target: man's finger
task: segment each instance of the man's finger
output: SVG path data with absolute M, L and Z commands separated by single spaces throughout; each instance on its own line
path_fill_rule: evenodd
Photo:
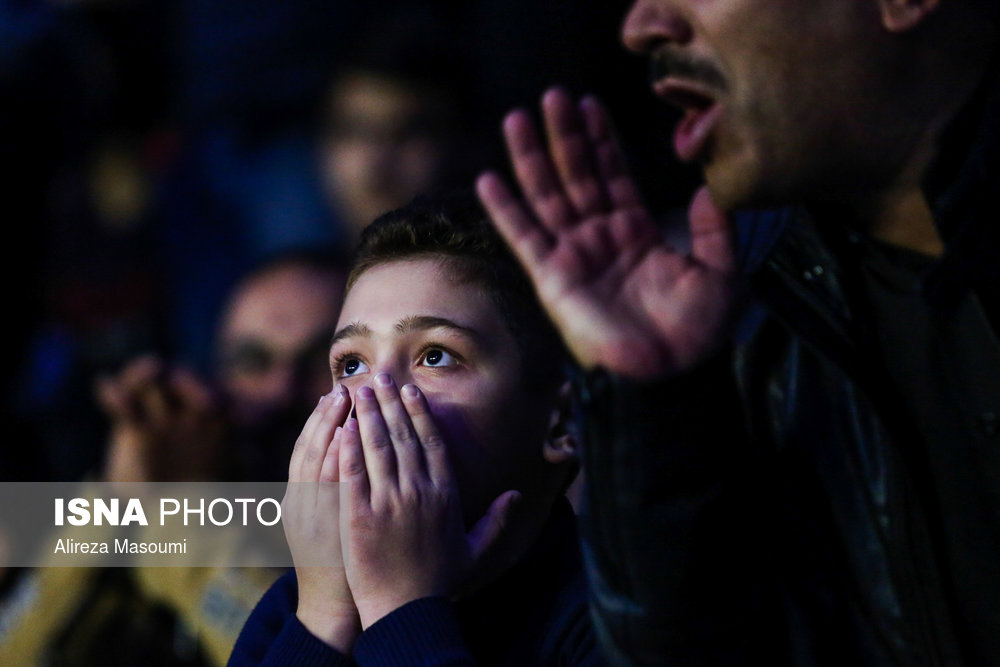
M 127 364 L 118 377 L 124 387 L 131 389 L 136 389 L 144 385 L 157 380 L 165 370 L 165 365 L 161 359 L 154 355 L 144 355 Z
M 529 272 L 542 263 L 553 247 L 553 242 L 548 233 L 526 209 L 521 201 L 514 195 L 497 174 L 488 172 L 481 175 L 476 181 L 476 190 L 479 198 L 498 231 L 522 264 Z
M 216 395 L 210 387 L 206 384 L 190 369 L 181 367 L 176 369 L 170 374 L 169 381 L 170 390 L 177 401 L 183 409 L 194 410 L 200 412 L 206 412 L 212 409 L 216 403 Z
M 155 427 L 159 427 L 169 424 L 174 417 L 176 410 L 175 406 L 176 402 L 172 395 L 172 391 L 167 383 L 159 379 L 136 389 L 131 396 L 131 402 L 136 415 L 142 420 Z
M 112 420 L 130 420 L 132 415 L 128 408 L 128 400 L 118 379 L 110 376 L 101 376 L 95 382 L 95 393 L 99 406 Z
M 512 167 L 525 199 L 537 218 L 548 230 L 555 231 L 574 224 L 578 217 L 566 195 L 548 152 L 547 147 L 540 139 L 533 120 L 521 109 L 508 114 L 503 123 L 503 132 Z
M 591 146 L 593 156 L 598 174 L 611 207 L 618 209 L 626 209 L 644 206 L 641 195 L 628 170 L 627 163 L 612 126 L 611 119 L 601 103 L 594 96 L 584 96 L 579 103 L 579 109 Z
M 703 264 L 718 271 L 729 274 L 735 270 L 735 243 L 729 221 L 725 213 L 714 204 L 706 186 L 702 186 L 693 196 L 689 209 L 689 219 L 691 238 L 692 256 Z
M 593 148 L 580 112 L 568 93 L 561 89 L 557 88 L 546 92 L 542 100 L 543 115 L 553 164 L 566 194 L 575 210 L 576 217 L 586 217 L 606 211 L 608 200 L 604 187 L 594 167 Z

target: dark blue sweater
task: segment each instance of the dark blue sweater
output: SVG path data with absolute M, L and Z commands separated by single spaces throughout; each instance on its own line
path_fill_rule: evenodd
M 344 656 L 312 635 L 296 618 L 297 584 L 293 569 L 280 578 L 262 598 L 242 630 L 229 661 L 229 667 L 273 665 L 518 665 L 599 665 L 603 663 L 593 636 L 587 605 L 587 594 L 574 518 L 568 503 L 560 503 L 555 509 L 538 542 L 518 564 L 493 583 L 467 599 L 455 602 L 442 598 L 424 598 L 410 602 L 382 618 L 359 636 L 352 657 Z

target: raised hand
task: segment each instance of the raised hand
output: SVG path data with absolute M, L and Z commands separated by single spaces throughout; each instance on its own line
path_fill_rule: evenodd
M 103 377 L 96 382 L 97 402 L 111 421 L 110 439 L 103 476 L 106 481 L 127 482 L 152 482 L 210 480 L 218 473 L 224 447 L 225 421 L 221 407 L 214 392 L 193 373 L 184 369 L 170 369 L 158 358 L 147 356 L 134 360 L 115 376 Z
M 349 654 L 360 631 L 360 621 L 347 581 L 341 546 L 339 519 L 339 450 L 343 424 L 350 408 L 349 392 L 342 386 L 337 386 L 331 394 L 324 396 L 306 422 L 293 450 L 289 467 L 289 482 L 282 503 L 282 522 L 295 567 L 299 593 L 296 616 L 312 634 L 343 653 Z
M 504 121 L 505 138 L 513 169 L 525 200 L 516 197 L 495 173 L 482 174 L 477 182 L 477 193 L 497 227 L 532 278 L 540 299 L 574 356 L 584 368 L 600 367 L 634 378 L 648 378 L 683 371 L 709 355 L 726 333 L 733 297 L 735 264 L 731 230 L 724 214 L 714 206 L 705 187 L 697 192 L 690 207 L 691 254 L 680 253 L 669 245 L 648 212 L 627 169 L 607 115 L 596 100 L 587 96 L 576 104 L 564 90 L 549 90 L 541 100 L 548 144 L 543 144 L 528 114 L 520 110 L 510 113 Z
M 462 509 L 446 449 L 422 392 L 414 385 L 405 385 L 400 391 L 389 376 L 383 373 L 375 377 L 374 387 L 359 387 L 355 395 L 357 420 L 348 420 L 340 442 L 341 523 L 348 579 L 364 628 L 406 603 L 424 597 L 453 595 L 472 575 L 478 563 L 498 541 L 517 493 L 509 490 L 494 501 L 483 519 L 467 535 L 463 522 Z

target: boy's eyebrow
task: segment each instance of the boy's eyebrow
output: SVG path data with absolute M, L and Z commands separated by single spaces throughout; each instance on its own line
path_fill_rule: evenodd
M 480 334 L 475 330 L 457 323 L 452 320 L 443 317 L 431 316 L 412 315 L 399 320 L 394 327 L 399 334 L 404 334 L 416 331 L 424 331 L 437 328 L 448 328 L 473 338 L 479 338 Z M 330 347 L 345 339 L 359 337 L 369 337 L 373 334 L 369 326 L 360 322 L 353 322 L 343 327 L 334 334 L 330 342 Z
M 358 322 L 353 322 L 336 331 L 330 342 L 331 347 L 343 339 L 357 337 L 370 337 L 372 333 L 370 328 L 366 325 Z
M 468 336 L 475 338 L 479 338 L 479 333 L 471 328 L 461 325 L 449 319 L 442 317 L 413 315 L 402 319 L 394 326 L 399 334 L 403 334 L 415 331 L 420 331 L 438 328 L 446 328 L 453 329 Z

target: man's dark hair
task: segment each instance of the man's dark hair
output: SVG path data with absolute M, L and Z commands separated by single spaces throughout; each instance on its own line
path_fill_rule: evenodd
M 474 196 L 463 192 L 419 197 L 403 207 L 383 214 L 363 231 L 347 283 L 348 292 L 362 273 L 375 266 L 401 260 L 439 257 L 464 280 L 479 285 L 494 303 L 516 341 L 520 350 L 524 382 L 530 388 L 553 389 L 565 376 L 566 350 L 538 301 L 531 282 L 489 220 Z

